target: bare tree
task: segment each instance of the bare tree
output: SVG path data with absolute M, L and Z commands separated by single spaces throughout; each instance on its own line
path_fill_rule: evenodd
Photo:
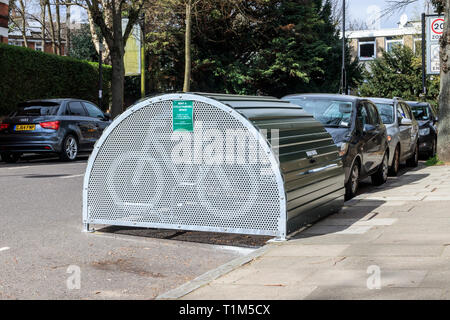
M 60 6 L 60 0 L 55 0 L 54 6 L 55 5 L 56 22 L 56 26 L 57 44 L 57 51 L 58 55 L 62 55 L 62 51 L 61 49 L 62 45 L 61 32 L 61 25 Z
M 12 9 L 13 16 L 10 20 L 13 26 L 19 30 L 22 36 L 24 42 L 24 46 L 28 48 L 27 29 L 28 12 L 29 1 L 23 0 L 18 0 L 16 1 L 11 1 L 10 6 L 11 11 Z
M 66 0 L 65 4 L 66 8 L 66 41 L 65 54 L 68 55 L 69 55 L 69 51 L 71 46 L 71 12 L 70 14 L 71 8 L 71 0 Z

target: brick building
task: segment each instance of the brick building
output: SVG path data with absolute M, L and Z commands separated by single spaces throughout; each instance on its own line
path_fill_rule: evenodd
M 8 0 L 0 0 L 0 43 L 8 43 L 8 23 L 9 13 Z
M 27 40 L 28 48 L 38 51 L 42 51 L 48 53 L 53 53 L 53 48 L 50 34 L 46 32 L 45 44 L 43 47 L 42 34 L 42 27 L 38 22 L 34 21 L 28 21 L 26 29 L 26 36 Z M 23 38 L 22 31 L 18 30 L 16 27 L 9 31 L 8 42 L 11 45 L 22 46 L 26 46 Z M 63 56 L 67 54 L 65 46 L 66 42 L 66 32 L 65 23 L 61 23 L 61 51 Z M 46 29 L 50 30 L 49 25 Z

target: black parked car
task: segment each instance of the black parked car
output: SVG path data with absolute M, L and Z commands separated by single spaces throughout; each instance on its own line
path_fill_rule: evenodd
M 57 153 L 62 160 L 69 161 L 75 160 L 79 152 L 91 151 L 95 143 L 100 137 L 103 131 L 111 122 L 109 115 L 104 113 L 94 104 L 88 101 L 73 99 L 48 99 L 31 101 L 19 104 L 16 110 L 0 123 L 0 152 L 2 160 L 8 162 L 16 162 L 23 153 Z
M 322 123 L 340 149 L 340 154 L 343 158 L 345 173 L 346 200 L 356 195 L 360 179 L 370 176 L 374 185 L 381 185 L 387 180 L 388 170 L 388 161 L 389 153 L 386 128 L 382 122 L 376 107 L 372 102 L 366 99 L 352 96 L 321 94 L 297 94 L 282 98 L 300 106 Z
M 410 106 L 415 118 L 419 124 L 419 152 L 420 154 L 428 157 L 432 157 L 436 155 L 437 143 L 437 135 L 438 113 L 430 104 L 426 102 L 422 102 L 408 101 L 409 106 Z

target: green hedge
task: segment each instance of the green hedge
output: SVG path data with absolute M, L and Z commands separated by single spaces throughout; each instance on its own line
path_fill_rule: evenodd
M 79 60 L 73 58 L 44 53 L 21 47 L 0 44 L 0 115 L 5 115 L 12 111 L 19 102 L 34 99 L 57 98 L 78 98 L 88 100 L 98 104 L 98 63 Z M 107 109 L 109 104 L 111 92 L 111 66 L 103 66 L 103 109 Z

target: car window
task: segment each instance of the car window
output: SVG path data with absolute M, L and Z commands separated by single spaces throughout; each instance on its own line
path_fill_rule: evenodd
M 370 123 L 369 121 L 368 113 L 364 104 L 361 104 L 358 108 L 358 119 L 362 126 L 364 127 L 364 125 Z
M 86 108 L 89 117 L 100 118 L 104 118 L 104 115 L 102 111 L 94 105 L 90 103 L 84 102 L 83 102 Z
M 402 108 L 400 103 L 397 104 L 397 109 L 398 119 L 401 120 L 402 118 L 406 118 L 406 115 L 403 109 Z
M 68 110 L 67 108 L 66 113 L 67 115 L 80 116 L 86 116 L 86 114 L 85 110 L 82 105 L 81 102 L 75 101 L 77 102 L 70 102 L 68 105 Z
M 393 104 L 377 103 L 376 102 L 376 106 L 378 110 L 379 116 L 380 114 L 381 119 L 384 124 L 391 124 L 393 123 L 395 118 L 394 115 L 394 108 Z
M 312 114 L 316 120 L 320 121 L 324 126 L 331 127 L 343 127 L 347 128 L 350 127 L 351 123 L 353 108 L 353 103 L 348 101 L 342 101 L 330 99 L 302 98 L 300 99 L 289 99 L 290 102 L 298 105 L 303 108 L 307 112 Z
M 404 104 L 402 103 L 400 103 L 398 104 L 400 108 L 402 111 L 402 115 L 404 118 L 411 119 L 412 121 L 412 116 L 410 112 L 408 107 Z
M 412 114 L 411 109 L 408 104 L 404 103 L 402 103 L 403 108 L 408 117 L 408 119 L 412 119 L 411 120 L 413 119 L 413 115 Z
M 371 103 L 366 102 L 365 104 L 367 108 L 368 114 L 368 123 L 376 126 L 376 125 L 380 124 L 381 121 L 380 121 L 378 113 L 376 107 L 371 104 Z
M 12 113 L 11 116 L 39 116 L 52 115 L 56 115 L 59 109 L 59 103 L 43 102 L 29 102 L 27 103 L 23 103 L 19 104 L 17 110 Z

